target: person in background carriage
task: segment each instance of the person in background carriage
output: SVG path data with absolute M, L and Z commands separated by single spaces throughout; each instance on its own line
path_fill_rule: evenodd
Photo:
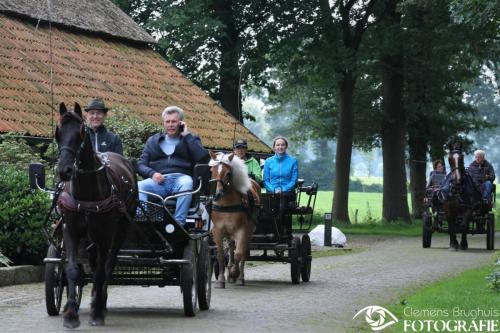
M 431 204 L 434 209 L 439 209 L 439 202 L 433 199 L 435 198 L 434 195 L 437 190 L 439 190 L 441 184 L 445 178 L 446 174 L 444 164 L 442 160 L 435 160 L 433 163 L 433 169 L 430 173 L 426 188 L 426 195 L 424 199 L 424 203 Z
M 244 161 L 247 167 L 248 171 L 248 175 L 258 183 L 261 184 L 262 180 L 261 168 L 259 162 L 253 157 L 248 154 L 247 150 L 248 148 L 247 141 L 243 139 L 238 139 L 234 141 L 233 147 L 234 151 L 233 149 L 234 154 Z
M 275 152 L 275 155 L 265 160 L 263 181 L 267 192 L 272 193 L 283 193 L 284 197 L 286 203 L 295 202 L 295 190 L 298 179 L 298 164 L 297 159 L 287 154 L 288 142 L 283 136 L 278 136 L 273 141 L 273 148 Z
M 441 160 L 435 160 L 433 163 L 433 170 L 430 172 L 428 182 L 426 187 L 429 188 L 437 186 L 439 186 L 444 178 L 446 174 L 444 164 Z
M 86 117 L 85 115 L 87 125 L 92 131 L 90 137 L 93 149 L 96 153 L 114 152 L 123 155 L 123 151 L 121 139 L 115 134 L 107 130 L 104 125 L 107 115 L 108 109 L 100 98 L 93 98 L 84 109 L 86 112 Z
M 200 138 L 190 133 L 184 120 L 184 111 L 176 106 L 169 106 L 162 113 L 163 124 L 165 132 L 155 134 L 148 139 L 146 143 L 137 165 L 138 172 L 145 179 L 138 182 L 139 190 L 155 193 L 163 197 L 179 192 L 192 190 L 193 183 L 192 176 L 192 169 L 195 164 L 207 161 L 209 157 L 208 151 L 202 146 Z M 175 218 L 178 223 L 184 225 L 191 202 L 191 194 L 177 198 Z M 139 193 L 139 200 L 147 201 L 147 194 Z
M 493 182 L 495 179 L 495 174 L 493 166 L 485 159 L 485 152 L 481 150 L 476 150 L 474 153 L 475 160 L 470 164 L 468 168 L 468 172 L 474 181 L 475 184 L 478 188 L 482 194 L 482 199 L 485 204 L 489 204 L 490 199 L 493 187 Z

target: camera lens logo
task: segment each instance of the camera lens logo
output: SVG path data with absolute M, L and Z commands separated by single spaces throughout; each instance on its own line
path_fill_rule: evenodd
M 353 320 L 359 315 L 365 311 L 365 320 L 370 326 L 373 331 L 378 331 L 383 329 L 398 322 L 398 319 L 391 312 L 384 308 L 379 306 L 374 305 L 372 306 L 368 306 L 359 311 L 353 318 Z

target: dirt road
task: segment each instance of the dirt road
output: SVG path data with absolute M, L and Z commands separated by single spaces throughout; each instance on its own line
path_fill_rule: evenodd
M 195 318 L 184 318 L 182 308 L 182 298 L 178 288 L 112 287 L 109 293 L 107 327 L 93 328 L 87 324 L 89 308 L 88 286 L 82 302 L 80 331 L 91 332 L 252 332 L 344 332 L 357 324 L 351 320 L 356 311 L 366 306 L 380 304 L 394 300 L 406 289 L 492 262 L 493 253 L 485 250 L 484 236 L 472 237 L 469 242 L 471 250 L 452 252 L 447 249 L 447 237 L 434 237 L 432 249 L 422 249 L 420 238 L 358 236 L 349 238 L 349 245 L 364 250 L 346 255 L 313 259 L 311 282 L 293 286 L 290 281 L 290 266 L 282 264 L 259 265 L 246 270 L 247 285 L 243 287 L 229 285 L 225 290 L 213 289 L 212 306 L 209 311 L 199 312 Z M 62 330 L 62 317 L 48 317 L 45 312 L 43 283 L 0 288 L 0 332 L 52 332 Z

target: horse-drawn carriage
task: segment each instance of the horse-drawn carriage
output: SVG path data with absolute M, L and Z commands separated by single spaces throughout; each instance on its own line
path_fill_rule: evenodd
M 426 191 L 426 195 L 424 200 L 425 210 L 423 214 L 422 233 L 422 242 L 423 248 L 430 248 L 433 233 L 450 233 L 450 247 L 458 248 L 458 244 L 455 238 L 456 233 L 463 235 L 460 244 L 460 249 L 468 249 L 467 234 L 486 234 L 486 250 L 494 250 L 495 232 L 495 221 L 492 209 L 494 207 L 496 198 L 494 184 L 491 196 L 487 203 L 481 200 L 481 194 L 474 184 L 463 163 L 463 155 L 460 146 L 450 148 L 449 160 L 451 171 L 449 179 L 450 192 L 448 199 L 441 192 L 441 185 L 430 186 Z M 440 185 L 445 177 L 444 173 L 435 173 L 433 177 L 439 177 L 432 183 Z
M 304 180 L 299 180 L 295 195 L 295 200 L 287 201 L 284 193 L 263 193 L 262 198 L 262 210 L 249 246 L 250 253 L 248 261 L 269 261 L 290 263 L 292 283 L 296 284 L 300 282 L 300 278 L 305 282 L 309 282 L 311 271 L 311 242 L 308 233 L 311 227 L 318 186 L 316 182 L 309 186 L 304 186 Z
M 148 200 L 139 202 L 138 214 L 129 226 L 125 241 L 118 252 L 116 265 L 112 274 L 111 285 L 165 286 L 180 286 L 183 297 L 184 312 L 186 316 L 194 316 L 198 307 L 202 310 L 209 310 L 211 295 L 212 259 L 208 236 L 210 224 L 209 215 L 205 213 L 204 206 L 209 204 L 208 187 L 209 169 L 207 165 L 196 165 L 194 169 L 194 191 L 178 194 L 165 198 L 160 197 L 152 193 L 148 193 Z M 50 243 L 45 262 L 45 278 L 46 308 L 49 315 L 58 315 L 61 308 L 63 294 L 67 284 L 66 269 L 67 260 L 66 251 L 63 245 L 62 230 L 63 226 L 60 213 L 54 205 L 49 214 L 49 219 L 55 223 L 48 232 Z M 89 262 L 89 253 L 95 245 L 86 240 L 80 244 L 78 256 L 79 275 L 76 294 L 78 307 L 81 303 L 83 287 L 93 281 L 92 271 Z M 192 194 L 193 198 L 185 226 L 180 225 L 173 217 L 175 206 L 175 197 Z M 31 164 L 30 169 L 31 187 L 41 189 L 42 179 L 44 173 L 42 164 Z M 61 187 L 55 190 L 44 190 L 57 198 L 60 194 Z

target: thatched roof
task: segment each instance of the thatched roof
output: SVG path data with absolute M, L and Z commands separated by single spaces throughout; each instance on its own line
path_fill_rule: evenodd
M 91 34 L 83 34 L 61 27 L 53 27 L 50 31 L 46 25 L 36 28 L 36 22 L 0 14 L 0 132 L 12 132 L 42 137 L 52 137 L 52 106 L 57 106 L 61 101 L 71 105 L 75 102 L 85 105 L 92 97 L 97 96 L 103 98 L 107 106 L 114 108 L 124 108 L 146 120 L 157 123 L 161 123 L 160 113 L 166 106 L 177 105 L 186 111 L 186 119 L 189 129 L 200 136 L 204 145 L 209 148 L 220 149 L 232 149 L 233 132 L 236 137 L 247 138 L 250 152 L 268 153 L 272 150 L 237 121 L 205 93 L 145 44 L 126 43 L 122 40 Z M 54 104 L 51 103 L 51 66 L 53 71 L 53 90 Z M 52 53 L 49 46 L 52 39 Z
M 16 15 L 30 18 L 34 20 L 48 21 L 71 28 L 75 28 L 95 33 L 99 33 L 138 42 L 151 43 L 157 42 L 128 16 L 123 12 L 109 0 L 0 0 L 0 11 L 9 15 Z

